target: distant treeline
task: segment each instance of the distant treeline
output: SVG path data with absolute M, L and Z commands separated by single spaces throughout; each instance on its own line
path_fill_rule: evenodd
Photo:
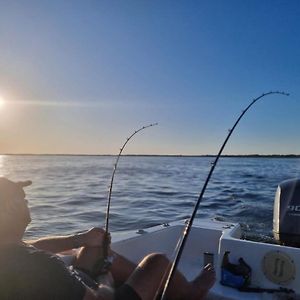
M 284 154 L 286 155 L 278 154 L 263 155 L 261 154 L 252 154 L 236 155 L 232 154 L 234 155 L 221 155 L 221 157 L 238 158 L 238 157 L 245 158 L 290 158 L 300 158 L 300 154 Z M 126 154 L 122 156 L 153 156 L 172 157 L 216 157 L 216 155 L 209 154 L 205 155 L 175 155 L 177 154 L 171 155 L 162 155 L 140 154 L 142 155 L 136 154 Z
M 285 154 L 287 155 L 275 154 L 266 155 L 258 154 L 246 154 L 244 155 L 222 155 L 222 157 L 239 157 L 262 158 L 300 158 L 300 155 L 298 154 Z M 204 156 L 210 157 L 214 157 L 214 155 L 206 155 Z

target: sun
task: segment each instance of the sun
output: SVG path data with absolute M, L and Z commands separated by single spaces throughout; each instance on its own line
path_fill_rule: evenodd
M 5 101 L 0 95 L 0 109 L 2 109 L 5 105 Z

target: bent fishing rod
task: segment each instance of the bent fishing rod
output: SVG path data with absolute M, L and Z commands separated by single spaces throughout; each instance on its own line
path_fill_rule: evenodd
M 194 207 L 191 217 L 187 220 L 185 228 L 181 237 L 177 244 L 176 248 L 178 249 L 177 251 L 166 280 L 162 294 L 160 300 L 166 300 L 166 292 L 176 270 L 189 234 L 193 224 L 197 211 L 202 200 L 203 196 L 213 172 L 222 153 L 228 141 L 236 127 L 242 118 L 245 114 L 250 108 L 255 103 L 260 99 L 266 96 L 273 94 L 278 94 L 282 95 L 289 96 L 289 94 L 281 91 L 269 91 L 271 92 L 264 93 L 258 97 L 253 100 L 241 113 L 231 129 L 230 128 L 228 133 L 215 159 L 212 164 L 209 172 L 205 182 Z
M 109 236 L 109 221 L 110 213 L 111 199 L 112 193 L 115 174 L 117 169 L 118 163 L 123 151 L 130 140 L 138 133 L 150 127 L 152 127 L 158 125 L 158 123 L 154 123 L 147 125 L 140 128 L 132 133 L 126 140 L 120 149 L 119 154 L 118 154 L 114 165 L 112 174 L 110 182 L 109 189 L 107 205 L 106 213 L 105 228 L 105 236 L 103 250 L 103 256 L 105 260 L 108 256 Z

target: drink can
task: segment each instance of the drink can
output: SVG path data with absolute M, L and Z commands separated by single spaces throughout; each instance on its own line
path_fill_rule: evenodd
M 213 266 L 214 266 L 214 254 L 209 252 L 204 252 L 203 257 L 203 266 L 207 266 L 205 265 L 210 264 Z

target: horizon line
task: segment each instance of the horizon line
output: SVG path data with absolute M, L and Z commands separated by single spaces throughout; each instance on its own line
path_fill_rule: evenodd
M 68 153 L 0 153 L 0 156 L 116 156 L 119 154 L 88 154 L 84 153 L 80 154 Z M 132 153 L 130 154 L 122 154 L 122 156 L 132 156 L 163 157 L 215 157 L 218 155 L 216 154 L 136 154 Z M 220 156 L 223 157 L 300 157 L 300 154 L 288 153 L 290 154 L 260 154 L 254 153 L 252 154 L 224 154 Z

